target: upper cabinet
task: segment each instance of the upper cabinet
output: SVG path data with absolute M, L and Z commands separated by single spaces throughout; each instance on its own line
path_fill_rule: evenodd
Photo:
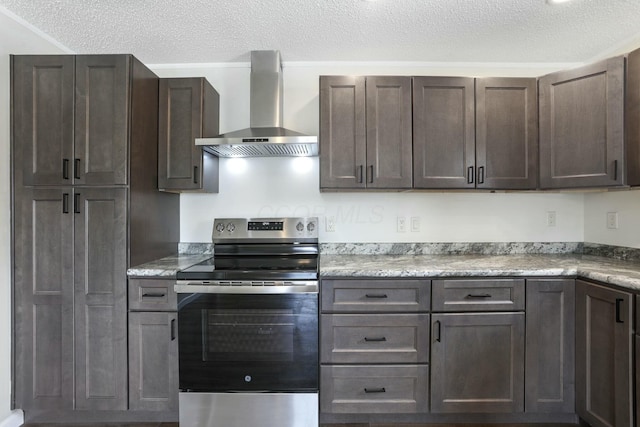
M 217 193 L 219 185 L 218 158 L 204 151 L 200 147 L 195 145 L 195 138 L 212 137 L 219 134 L 219 95 L 205 78 L 164 78 L 160 80 L 159 97 L 159 141 L 158 186 L 161 190 L 179 192 L 188 191 Z
M 380 76 L 370 77 L 335 76 L 320 76 L 320 188 L 325 189 L 337 188 L 352 189 L 364 188 L 387 189 L 407 189 L 412 187 L 412 128 L 411 77 Z
M 414 188 L 434 189 L 441 188 L 529 189 L 535 189 L 537 184 L 537 111 L 536 80 L 527 78 L 493 78 L 477 79 L 461 77 L 413 77 L 413 120 L 414 138 L 413 142 Z
M 626 151 L 627 177 L 627 184 L 633 186 L 640 186 L 640 48 L 630 53 L 627 57 L 626 84 L 625 103 L 625 133 Z
M 131 98 L 130 82 L 132 61 L 130 55 L 82 55 L 78 56 L 13 56 L 13 83 L 14 122 L 20 126 L 14 126 L 14 138 L 24 142 L 22 157 L 16 178 L 20 185 L 127 185 L 127 172 L 129 125 Z
M 624 119 L 625 61 L 623 57 L 617 57 L 576 69 L 549 74 L 539 80 L 540 98 L 539 102 L 540 114 L 540 188 L 569 188 L 624 185 L 625 170 Z

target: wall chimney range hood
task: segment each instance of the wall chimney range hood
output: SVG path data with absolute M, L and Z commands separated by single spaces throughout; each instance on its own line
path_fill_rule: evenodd
M 318 156 L 318 138 L 287 129 L 282 127 L 283 117 L 283 83 L 280 51 L 251 51 L 250 103 L 250 127 L 245 129 L 227 133 L 211 138 L 197 138 L 194 143 L 207 151 L 219 157 L 279 157 Z

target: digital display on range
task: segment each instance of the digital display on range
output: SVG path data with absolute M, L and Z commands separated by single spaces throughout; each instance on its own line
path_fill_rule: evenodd
M 248 231 L 283 231 L 283 221 L 248 221 Z

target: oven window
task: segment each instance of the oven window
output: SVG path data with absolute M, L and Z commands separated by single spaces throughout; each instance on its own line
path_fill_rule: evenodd
M 203 331 L 203 361 L 293 361 L 294 343 L 295 319 L 293 310 L 266 310 L 254 309 L 209 310 L 205 309 L 202 311 Z

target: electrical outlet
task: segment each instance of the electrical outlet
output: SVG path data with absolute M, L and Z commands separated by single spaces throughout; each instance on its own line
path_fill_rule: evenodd
M 556 225 L 556 212 L 554 211 L 548 211 L 547 214 L 547 226 L 551 227 L 555 227 Z
M 618 229 L 618 213 L 616 212 L 608 212 L 607 214 L 606 225 L 608 229 Z
M 397 219 L 397 232 L 406 232 L 406 218 L 404 217 L 398 216 Z
M 335 232 L 335 217 L 333 216 L 328 216 L 326 217 L 325 218 L 325 231 L 328 232 Z
M 411 217 L 411 231 L 414 232 L 419 232 L 420 230 L 420 217 Z

